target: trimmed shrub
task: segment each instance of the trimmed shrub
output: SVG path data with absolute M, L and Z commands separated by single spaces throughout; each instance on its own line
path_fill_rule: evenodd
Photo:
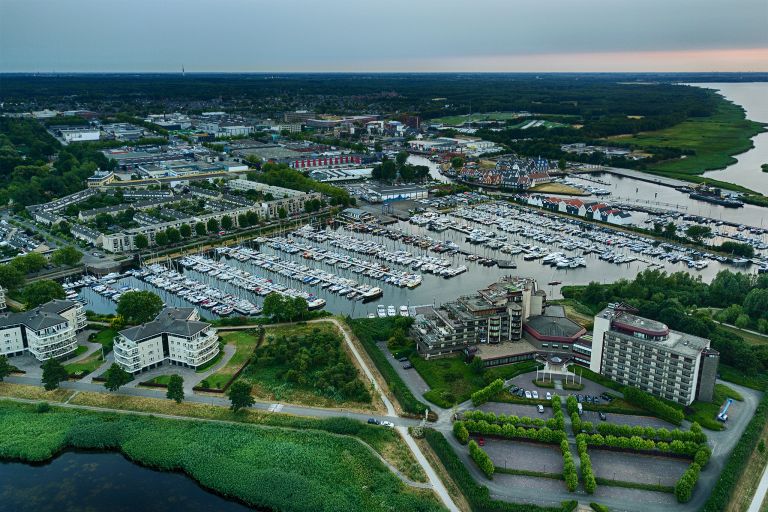
M 454 435 L 461 444 L 467 444 L 469 437 L 469 433 L 462 421 L 456 421 L 453 426 L 453 431 Z
M 495 470 L 495 466 L 490 458 L 484 450 L 473 440 L 469 442 L 469 452 L 471 457 L 478 466 L 483 472 L 487 478 L 492 479 Z
M 702 468 L 706 466 L 710 458 L 711 454 L 711 450 L 706 446 L 701 446 L 697 451 L 694 456 L 694 462 Z
M 698 479 L 701 467 L 697 463 L 693 462 L 683 474 L 677 482 L 675 486 L 674 492 L 678 502 L 683 503 L 690 501 L 693 491 Z
M 627 386 L 623 390 L 624 399 L 631 404 L 638 406 L 658 417 L 676 425 L 681 425 L 684 415 L 682 410 L 669 405 L 653 396 L 634 387 Z
M 569 492 L 574 492 L 578 486 L 578 477 L 577 472 L 567 440 L 563 439 L 560 444 L 561 450 L 563 457 L 563 475 Z
M 504 384 L 504 379 L 499 378 L 490 383 L 489 385 L 471 394 L 472 402 L 474 406 L 478 406 L 484 404 L 500 392 L 502 391 Z

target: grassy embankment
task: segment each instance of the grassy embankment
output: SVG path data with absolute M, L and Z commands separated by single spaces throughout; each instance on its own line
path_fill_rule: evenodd
M 711 117 L 692 118 L 669 128 L 636 134 L 608 138 L 628 143 L 640 149 L 650 149 L 654 147 L 667 147 L 693 151 L 695 153 L 684 158 L 658 162 L 650 165 L 646 172 L 697 183 L 707 183 L 731 190 L 748 193 L 746 199 L 750 202 L 758 202 L 765 201 L 768 205 L 768 199 L 743 187 L 701 176 L 706 171 L 723 169 L 736 162 L 735 156 L 752 148 L 751 138 L 767 129 L 763 124 L 746 119 L 744 109 L 722 98 L 716 111 Z
M 93 372 L 103 363 L 102 350 L 98 350 L 93 353 L 81 361 L 75 363 L 65 364 L 64 366 L 71 378 L 81 378 Z M 114 338 L 118 331 L 108 328 L 97 332 L 91 341 L 101 344 L 104 348 L 104 352 L 108 353 L 111 349 Z
M 2 402 L 0 406 L 0 458 L 30 462 L 45 462 L 66 448 L 118 450 L 134 461 L 160 470 L 185 472 L 204 486 L 253 506 L 290 511 L 319 510 L 439 510 L 439 506 L 432 496 L 405 487 L 373 454 L 351 437 L 320 431 L 303 431 L 245 425 L 229 425 L 54 408 L 46 411 L 31 405 Z
M 343 433 L 355 436 L 368 444 L 394 466 L 409 478 L 415 481 L 427 481 L 423 471 L 397 433 L 393 430 L 365 425 L 356 421 L 344 419 L 340 421 L 297 417 L 278 413 L 268 413 L 253 409 L 249 409 L 234 413 L 227 408 L 215 405 L 191 402 L 176 403 L 170 400 L 155 398 L 87 392 L 74 393 L 74 391 L 59 389 L 48 392 L 41 387 L 6 383 L 0 382 L 0 397 L 6 397 L 62 403 L 68 400 L 71 405 L 93 407 L 156 414 L 163 414 L 208 420 L 228 421 L 294 428 L 323 430 L 334 433 Z

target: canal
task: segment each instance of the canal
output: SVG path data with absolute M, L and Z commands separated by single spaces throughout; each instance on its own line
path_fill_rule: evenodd
M 243 505 L 207 491 L 183 473 L 160 472 L 133 463 L 117 453 L 105 452 L 66 452 L 45 465 L 30 465 L 22 463 L 0 463 L 0 510 L 18 512 L 81 512 L 86 511 L 141 512 L 243 512 L 251 509 Z

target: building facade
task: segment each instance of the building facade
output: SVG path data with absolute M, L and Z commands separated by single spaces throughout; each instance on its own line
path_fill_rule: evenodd
M 475 293 L 444 304 L 438 307 L 430 306 L 418 309 L 411 335 L 416 339 L 418 352 L 425 358 L 444 356 L 463 351 L 469 347 L 480 344 L 497 344 L 522 340 L 523 323 L 531 314 L 540 316 L 545 298 L 544 294 L 536 290 L 536 281 L 530 278 L 522 278 L 509 276 Z
M 77 347 L 77 339 L 76 334 L 86 326 L 85 310 L 79 302 L 64 300 L 54 300 L 31 310 L 19 313 L 6 313 L 0 314 L 0 354 L 11 356 L 29 353 L 40 361 L 63 357 L 75 351 Z
M 590 369 L 612 379 L 618 383 L 635 387 L 656 396 L 686 405 L 690 404 L 695 400 L 712 401 L 720 353 L 710 348 L 710 340 L 671 330 L 663 323 L 637 316 L 632 308 L 620 304 L 610 306 L 595 316 L 594 323 Z
M 214 358 L 219 351 L 218 335 L 209 323 L 201 322 L 196 308 L 165 308 L 153 321 L 120 331 L 114 341 L 115 362 L 128 372 L 133 374 L 159 366 L 165 362 L 195 369 Z

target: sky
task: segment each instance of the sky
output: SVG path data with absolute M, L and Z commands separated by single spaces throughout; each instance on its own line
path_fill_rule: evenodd
M 515 72 L 768 71 L 768 0 L 180 0 L 0 0 L 0 72 L 178 72 L 184 66 L 188 72 L 329 72 L 464 71 Z

